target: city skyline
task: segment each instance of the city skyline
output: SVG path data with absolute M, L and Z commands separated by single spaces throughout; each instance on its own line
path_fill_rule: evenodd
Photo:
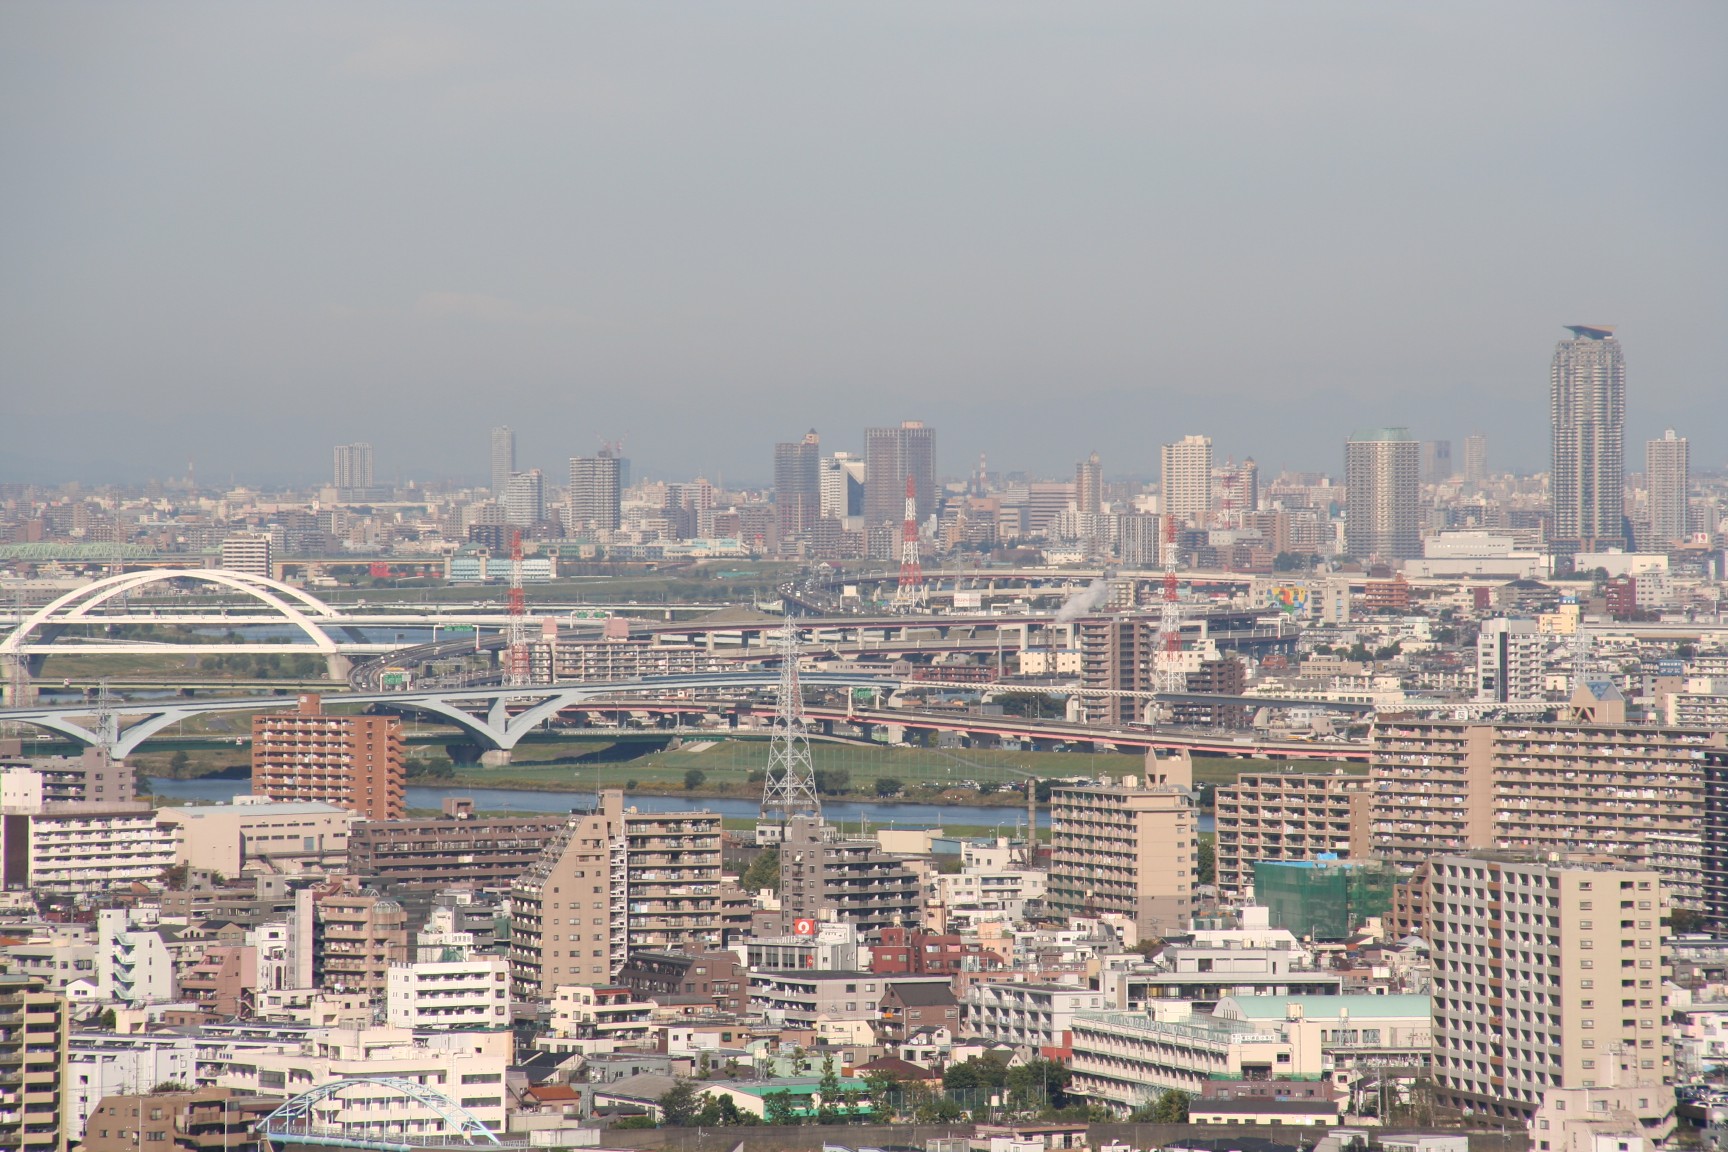
M 1496 467 L 1531 472 L 1547 458 L 1542 370 L 1557 323 L 1611 323 L 1638 349 L 1632 442 L 1687 429 L 1700 468 L 1724 458 L 1702 429 L 1727 426 L 1724 257 L 1728 232 L 1711 195 L 1728 173 L 1713 118 L 1728 96 L 1709 49 L 1728 33 L 1728 12 L 1705 4 L 1648 10 L 1560 5 L 1397 11 L 1343 2 L 1241 15 L 1202 7 L 1123 6 L 1091 14 L 962 4 L 939 13 L 859 7 L 797 13 L 742 4 L 665 22 L 646 9 L 559 8 L 502 21 L 482 12 L 324 8 L 325 22 L 265 9 L 195 10 L 170 3 L 127 11 L 109 40 L 59 6 L 8 5 L 0 25 L 0 145 L 18 159 L 0 304 L 0 424 L 14 433 L 0 462 L 4 479 L 133 480 L 182 472 L 269 482 L 312 480 L 334 418 L 378 450 L 380 480 L 472 476 L 472 427 L 515 426 L 520 461 L 544 468 L 622 436 L 641 474 L 703 473 L 766 481 L 762 447 L 799 428 L 864 429 L 913 413 L 943 431 L 947 460 L 993 459 L 1056 476 L 1094 448 L 1121 472 L 1153 472 L 1156 446 L 1197 427 L 1267 470 L 1330 467 L 1349 428 L 1396 423 L 1425 441 L 1493 428 Z M 1614 154 L 1576 180 L 1582 124 Z

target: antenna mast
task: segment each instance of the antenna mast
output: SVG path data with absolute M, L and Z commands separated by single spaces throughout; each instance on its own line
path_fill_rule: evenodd
M 531 663 L 528 644 L 525 598 L 523 587 L 523 553 L 520 528 L 510 529 L 510 581 L 508 597 L 508 624 L 504 682 L 507 687 L 525 686 L 531 682 Z
M 900 576 L 892 603 L 895 609 L 905 611 L 925 607 L 929 601 L 921 566 L 917 522 L 916 487 L 914 476 L 908 475 L 906 480 Z

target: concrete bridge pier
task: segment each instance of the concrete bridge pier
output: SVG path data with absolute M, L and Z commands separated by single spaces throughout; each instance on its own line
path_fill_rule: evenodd
M 479 761 L 482 766 L 493 767 L 507 766 L 511 762 L 512 750 L 508 749 L 487 749 L 480 754 Z
M 353 662 L 351 658 L 339 653 L 331 653 L 326 656 L 326 664 L 328 677 L 333 681 L 346 682 L 352 670 Z

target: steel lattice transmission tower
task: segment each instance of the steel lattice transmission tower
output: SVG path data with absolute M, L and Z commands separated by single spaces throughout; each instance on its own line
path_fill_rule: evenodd
M 921 566 L 917 523 L 916 488 L 915 477 L 908 475 L 906 483 L 900 574 L 892 604 L 897 610 L 909 610 L 926 606 L 928 602 L 928 595 Z
M 799 677 L 799 649 L 798 632 L 788 610 L 780 640 L 781 672 L 760 816 L 763 821 L 774 821 L 783 826 L 795 815 L 821 816 L 821 809 L 808 742 Z

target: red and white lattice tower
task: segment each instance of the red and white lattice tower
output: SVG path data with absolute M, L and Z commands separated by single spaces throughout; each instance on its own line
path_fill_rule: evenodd
M 528 640 L 528 625 L 523 587 L 523 553 L 520 530 L 513 527 L 510 531 L 511 570 L 508 597 L 508 626 L 504 673 L 504 684 L 510 687 L 525 686 L 531 682 L 531 661 Z
M 909 475 L 906 480 L 906 486 L 900 576 L 892 604 L 897 609 L 921 608 L 927 605 L 928 598 L 919 555 L 915 478 Z
M 1176 570 L 1177 546 L 1176 517 L 1166 512 L 1164 519 L 1163 551 L 1164 567 L 1163 590 L 1160 618 L 1160 650 L 1159 655 L 1160 691 L 1167 693 L 1181 692 L 1187 687 L 1180 666 L 1181 642 L 1180 638 L 1181 618 L 1178 600 L 1178 584 Z

